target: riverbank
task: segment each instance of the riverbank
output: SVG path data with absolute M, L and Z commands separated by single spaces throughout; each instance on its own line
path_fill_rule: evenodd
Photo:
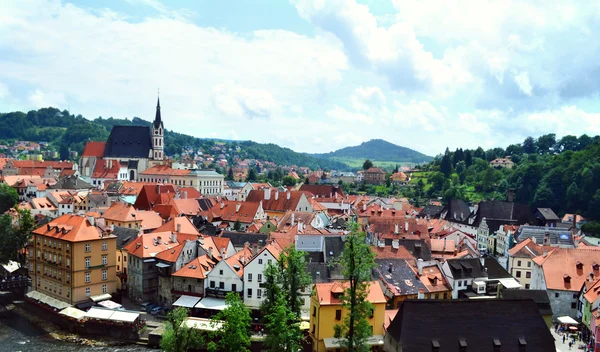
M 21 335 L 23 338 L 20 344 L 24 348 L 29 350 L 30 346 L 25 347 L 33 340 L 51 345 L 53 350 L 59 346 L 67 347 L 68 344 L 75 350 L 79 351 L 83 350 L 82 347 L 90 347 L 90 350 L 106 350 L 106 348 L 133 351 L 147 351 L 147 348 L 133 344 L 129 342 L 120 341 L 107 338 L 90 338 L 77 335 L 64 330 L 52 323 L 35 312 L 35 307 L 28 307 L 26 303 L 22 299 L 11 294 L 0 293 L 0 322 L 5 325 L 0 334 L 0 342 L 7 341 L 3 336 L 7 338 L 12 335 Z M 6 345 L 0 343 L 0 351 L 9 350 L 13 349 L 5 349 Z

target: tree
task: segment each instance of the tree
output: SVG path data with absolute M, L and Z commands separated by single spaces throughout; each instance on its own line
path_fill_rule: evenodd
M 372 167 L 373 167 L 373 163 L 368 159 L 363 163 L 363 170 L 367 170 Z
M 534 139 L 532 138 L 534 137 L 528 137 L 524 140 L 523 145 L 523 152 L 527 154 L 532 154 L 536 153 L 536 144 Z
M 18 194 L 16 190 L 5 183 L 0 183 L 0 214 L 4 214 L 8 209 L 15 207 L 18 200 Z
M 301 349 L 301 343 L 303 335 L 299 328 L 298 317 L 290 308 L 283 292 L 279 291 L 275 297 L 275 301 L 267 315 L 265 316 L 267 335 L 264 341 L 265 346 L 268 347 L 268 351 L 277 352 L 281 351 L 288 352 L 295 352 Z
M 249 352 L 250 342 L 250 329 L 251 318 L 249 309 L 245 306 L 237 292 L 229 292 L 225 298 L 226 308 L 212 318 L 213 326 L 221 325 L 216 332 L 216 336 L 220 340 L 216 343 L 211 341 L 208 345 L 208 351 L 215 351 L 238 352 Z
M 15 222 L 11 216 L 12 215 L 6 214 L 0 216 L 0 243 L 3 243 L 0 247 L 0 264 L 4 264 L 11 260 L 19 262 L 22 266 L 26 264 L 26 256 L 19 252 L 27 245 L 34 227 L 34 221 L 29 210 L 18 210 L 18 217 Z
M 60 147 L 59 151 L 59 155 L 61 160 L 69 160 L 69 149 L 67 145 L 68 144 L 61 144 Z
M 264 274 L 264 296 L 263 294 L 264 299 L 261 305 L 261 311 L 265 316 L 271 312 L 273 307 L 281 291 L 281 283 L 282 277 L 280 269 L 279 262 L 273 264 L 269 264 L 265 267 Z
M 232 167 L 229 167 L 228 173 L 227 175 L 227 179 L 230 180 L 234 180 L 234 175 Z
M 552 133 L 553 134 L 547 134 L 539 137 L 536 142 L 537 148 L 537 150 L 540 154 L 549 153 L 553 151 L 555 146 L 556 146 L 556 135 Z
M 447 178 L 452 172 L 452 167 L 451 158 L 449 154 L 445 154 L 442 158 L 440 166 L 440 172 L 442 172 Z
M 306 266 L 306 253 L 301 251 L 297 251 L 294 246 L 289 246 L 283 250 L 278 261 L 282 277 L 281 279 L 282 291 L 287 293 L 288 297 L 288 303 L 291 310 L 299 317 L 301 316 L 301 310 L 302 302 L 301 291 L 305 289 L 311 284 L 312 280 L 307 271 Z
M 235 221 L 233 228 L 234 231 L 238 231 L 238 233 L 241 229 L 241 223 L 238 218 L 238 220 Z
M 256 181 L 258 177 L 258 175 L 255 168 L 251 167 L 248 170 L 247 181 Z
M 345 245 L 345 249 L 341 257 L 340 263 L 343 275 L 347 282 L 346 287 L 340 298 L 342 305 L 347 312 L 341 324 L 334 325 L 335 337 L 340 339 L 341 345 L 345 346 L 348 351 L 367 351 L 366 341 L 371 334 L 371 327 L 367 319 L 372 315 L 373 306 L 367 299 L 371 277 L 371 271 L 375 266 L 374 255 L 366 241 L 366 236 L 364 232 L 360 231 L 358 223 L 350 223 L 351 232 L 346 238 Z
M 472 153 L 470 150 L 467 150 L 465 153 L 465 162 L 467 168 L 473 164 Z
M 168 352 L 183 352 L 192 349 L 200 349 L 203 345 L 203 341 L 202 337 L 197 330 L 187 327 L 183 322 L 188 316 L 188 310 L 184 307 L 178 307 L 169 313 L 164 332 L 161 339 L 160 348 Z
M 292 186 L 296 185 L 296 180 L 294 177 L 290 176 L 285 176 L 283 179 L 282 184 L 285 186 Z

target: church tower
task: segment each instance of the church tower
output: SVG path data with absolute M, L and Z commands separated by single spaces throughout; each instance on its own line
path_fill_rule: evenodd
M 152 155 L 152 159 L 155 160 L 160 161 L 164 159 L 164 128 L 163 123 L 161 117 L 160 102 L 158 97 L 157 103 L 155 119 L 152 125 L 152 148 L 153 150 Z

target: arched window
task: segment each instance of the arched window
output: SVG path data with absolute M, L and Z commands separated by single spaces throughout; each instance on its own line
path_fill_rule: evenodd
M 135 172 L 136 171 L 132 170 L 130 172 L 130 181 L 136 180 L 135 179 Z

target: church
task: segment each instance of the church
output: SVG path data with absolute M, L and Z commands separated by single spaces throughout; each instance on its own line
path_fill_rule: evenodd
M 158 98 L 155 117 L 151 126 L 114 126 L 106 142 L 88 142 L 82 154 L 79 165 L 80 173 L 82 177 L 91 179 L 93 185 L 102 187 L 105 180 L 136 180 L 141 172 L 153 166 L 163 164 L 165 159 L 164 150 L 164 127 L 161 115 L 160 101 Z

